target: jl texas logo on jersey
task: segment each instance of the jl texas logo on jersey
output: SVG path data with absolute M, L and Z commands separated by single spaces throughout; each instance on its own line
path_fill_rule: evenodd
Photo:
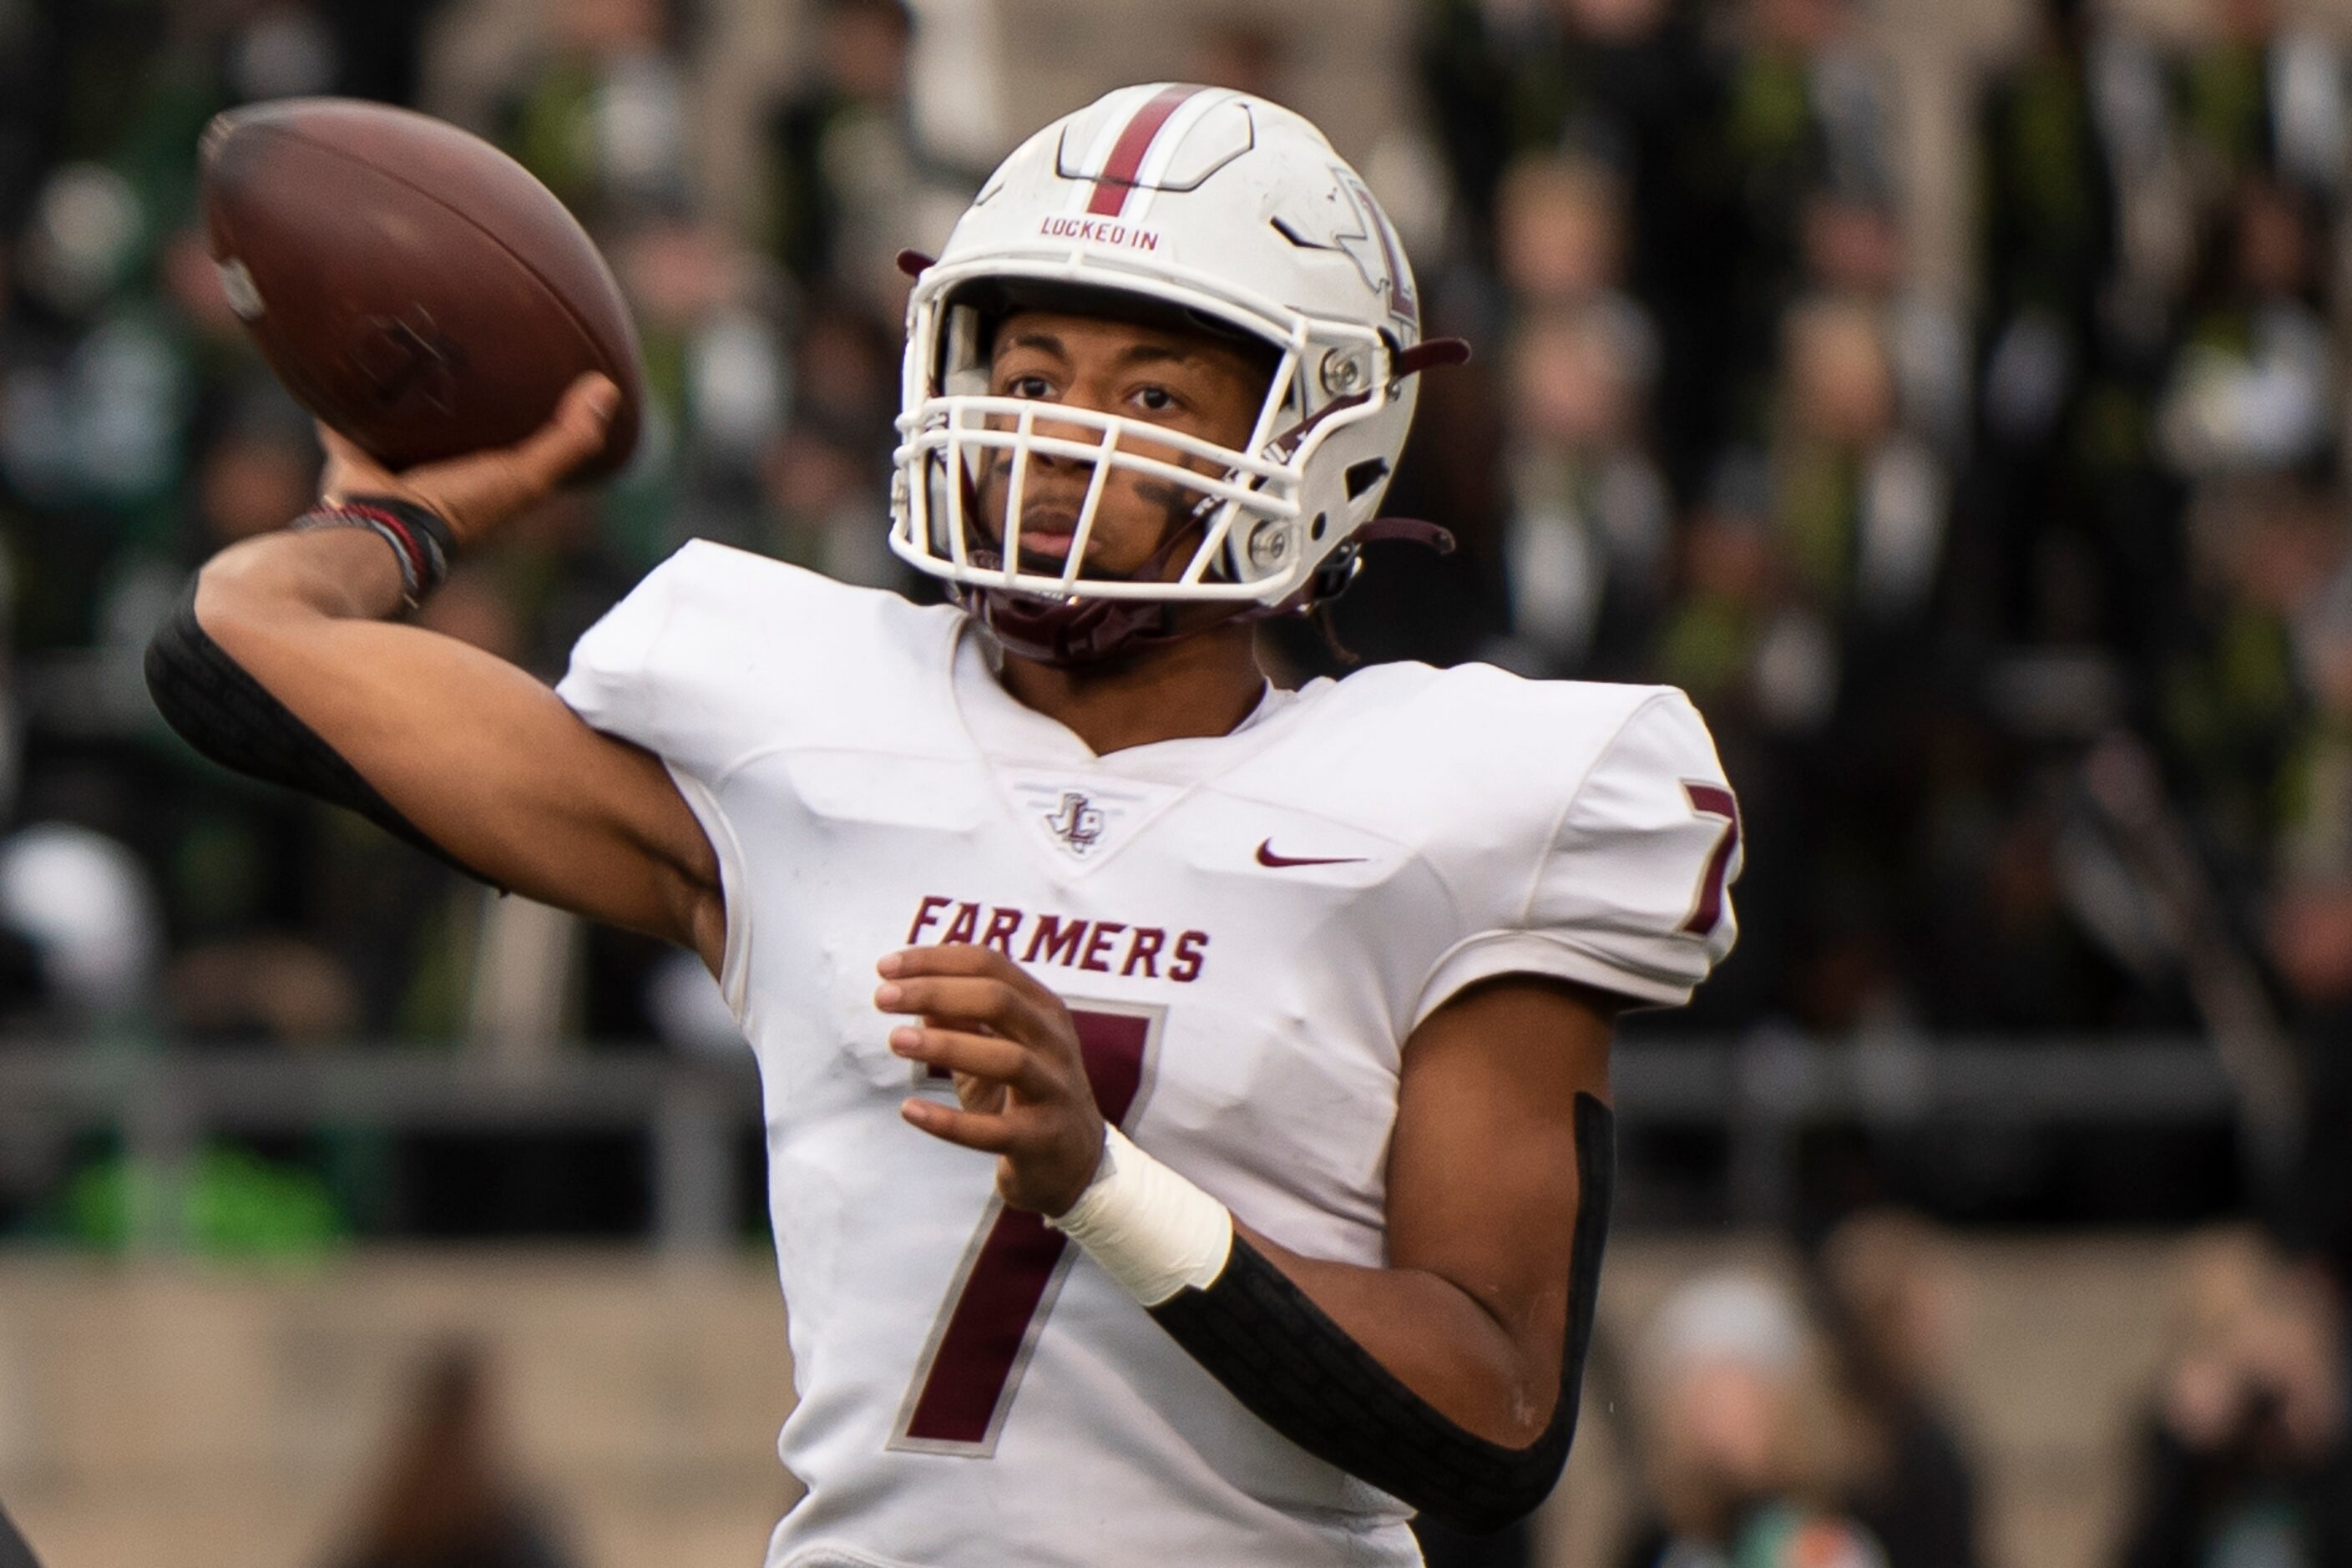
M 998 773 L 1015 812 L 1058 857 L 1089 867 L 1106 860 L 1184 794 L 1181 788 L 1138 780 L 1075 776 L 1066 771 L 1000 768 Z
M 1062 795 L 1056 810 L 1046 817 L 1047 825 L 1053 834 L 1075 853 L 1083 856 L 1090 852 L 1101 840 L 1104 826 L 1103 812 L 1092 804 L 1086 793 L 1067 791 Z

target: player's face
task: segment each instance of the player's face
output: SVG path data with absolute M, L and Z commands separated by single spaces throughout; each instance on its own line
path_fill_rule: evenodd
M 1268 371 L 1245 348 L 1205 333 L 1060 311 L 1033 310 L 1014 313 L 998 328 L 989 388 L 996 395 L 1080 406 L 1236 447 L 1247 442 L 1265 396 Z M 1155 563 L 1154 554 L 1202 500 L 1201 490 L 1115 465 L 1106 481 L 1081 567 L 1083 575 L 1098 578 L 1174 577 L 1187 565 L 1192 551 L 1180 545 Z M 1061 572 L 1094 474 L 1093 460 L 1031 452 L 1023 485 L 1019 545 L 1023 561 L 1032 571 Z M 1001 542 L 1014 455 L 990 449 L 976 479 L 982 527 Z M 1220 466 L 1168 446 L 1126 437 L 1118 448 L 1218 478 Z M 1038 418 L 1037 434 L 1097 445 L 1104 438 L 1097 427 Z M 1007 417 L 991 421 L 1003 428 L 1014 423 Z

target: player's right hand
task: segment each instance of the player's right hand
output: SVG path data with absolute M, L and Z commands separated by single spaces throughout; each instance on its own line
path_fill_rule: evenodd
M 552 491 L 564 479 L 604 447 L 606 427 L 621 399 L 618 388 L 609 378 L 592 372 L 574 380 L 547 423 L 520 443 L 407 468 L 394 475 L 343 436 L 320 424 L 319 434 L 327 456 L 320 493 L 331 501 L 350 495 L 389 495 L 425 508 L 447 521 L 460 546 L 475 543 Z

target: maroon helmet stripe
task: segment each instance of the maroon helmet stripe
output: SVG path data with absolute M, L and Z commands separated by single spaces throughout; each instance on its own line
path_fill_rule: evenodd
M 1166 88 L 1139 108 L 1119 135 L 1101 173 L 1096 178 L 1095 189 L 1087 209 L 1093 216 L 1114 216 L 1121 215 L 1139 170 L 1161 128 L 1180 106 L 1203 89 L 1181 85 Z

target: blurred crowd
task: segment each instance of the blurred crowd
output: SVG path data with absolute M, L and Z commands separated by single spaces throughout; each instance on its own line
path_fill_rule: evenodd
M 1464 547 L 1435 566 L 1377 545 L 1331 629 L 1276 628 L 1268 655 L 1297 679 L 1370 658 L 1488 659 L 1530 674 L 1675 682 L 1707 715 L 1743 805 L 1742 945 L 1693 1011 L 1634 1031 L 1790 1029 L 1834 1037 L 2146 1037 L 2235 1026 L 2275 1045 L 2323 1132 L 2352 1122 L 2352 48 L 2284 23 L 2268 0 L 2203 0 L 2193 36 L 2159 38 L 2084 0 L 2035 0 L 2015 45 L 1969 77 L 1964 287 L 1929 288 L 1895 67 L 1861 0 L 1417 0 L 1404 68 L 1416 108 L 1356 153 L 1412 248 L 1433 329 L 1473 341 L 1475 363 L 1433 376 L 1391 505 L 1452 528 Z M 300 512 L 318 469 L 311 428 L 253 356 L 219 289 L 195 211 L 195 143 L 212 113 L 255 99 L 330 91 L 438 105 L 433 42 L 470 0 L 0 0 L 0 1029 L 54 1041 L 472 1045 L 523 1052 L 559 1039 L 730 1050 L 730 1024 L 692 961 L 489 896 L 354 819 L 206 766 L 160 726 L 140 682 L 139 651 L 207 553 Z M 919 593 L 883 543 L 904 288 L 898 249 L 935 249 L 983 170 L 969 144 L 935 145 L 911 67 L 919 15 L 898 0 L 802 0 L 793 55 L 742 131 L 745 200 L 719 200 L 704 162 L 708 0 L 566 0 L 470 95 L 482 130 L 562 195 L 601 242 L 638 315 L 651 398 L 641 457 L 609 488 L 551 504 L 425 606 L 425 622 L 553 677 L 581 630 L 684 539 L 712 536 L 856 581 Z M 1950 1275 L 1932 1230 L 1881 1215 L 1831 1231 L 1798 1280 L 1738 1272 L 1691 1281 L 1597 1360 L 1588 1414 L 1630 1436 L 1648 1511 L 1623 1545 L 1624 1568 L 1969 1568 L 1981 1560 L 1969 1443 L 1942 1398 Z M 2337 1288 L 2263 1241 L 2231 1235 L 2198 1255 L 2146 1427 L 2118 1568 L 2352 1564 L 2347 1377 Z M 497 1230 L 502 1216 L 460 1160 L 401 1161 L 356 1134 L 284 1170 L 241 1149 L 207 1155 L 200 1244 L 217 1250 L 360 1231 Z M 568 1556 L 530 1508 L 479 1478 L 480 1373 L 461 1356 L 430 1376 L 351 1562 L 553 1563 Z M 0 1139 L 0 1227 L 116 1235 L 129 1177 L 99 1149 L 27 1159 Z M 1307 24 L 1260 6 L 1202 26 L 1165 72 L 1288 97 Z M 2352 1259 L 2352 1147 L 2311 1138 L 2289 1237 Z M 547 1152 L 537 1179 L 576 1211 L 614 1207 L 610 1148 Z M 1525 1543 L 1432 1538 L 1436 1563 L 1524 1563 Z
M 1890 74 L 1841 0 L 1752 0 L 1703 13 L 1638 0 L 1511 6 L 1465 1 L 1433 14 L 1422 68 L 1455 215 L 1426 258 L 1440 310 L 1486 346 L 1479 443 L 1431 445 L 1419 501 L 1475 538 L 1488 583 L 1447 649 L 1542 673 L 1671 680 L 1692 691 L 1717 735 L 1748 822 L 1742 952 L 1684 1023 L 1741 1025 L 1767 1016 L 1827 1033 L 1909 1028 L 1968 1035 L 2172 1029 L 2210 1018 L 2189 930 L 2207 921 L 2263 973 L 2283 1026 L 2338 1024 L 2352 987 L 2351 559 L 2339 473 L 2339 274 L 2352 77 L 2335 46 L 2279 26 L 2264 0 L 2212 0 L 2206 39 L 2171 53 L 2072 0 L 2046 0 L 2023 47 L 1982 80 L 1976 106 L 1969 293 L 1941 299 L 1918 287 Z M 2088 765 L 2099 757 L 2141 759 L 2153 783 L 2129 810 Z M 2194 877 L 2158 872 L 2165 843 L 2186 843 Z
M 1431 377 L 1391 506 L 1454 529 L 1464 548 L 1439 566 L 1371 557 L 1334 629 L 1275 628 L 1268 653 L 1298 679 L 1368 658 L 1490 659 L 1531 674 L 1674 681 L 1712 724 L 1746 816 L 1741 947 L 1690 1012 L 1633 1029 L 1887 1038 L 2175 1036 L 2226 1024 L 2269 1043 L 2325 1125 L 2351 1114 L 2352 967 L 2352 527 L 2344 468 L 2352 269 L 2352 50 L 2254 0 L 2195 0 L 2193 31 L 2161 37 L 2087 0 L 2020 0 L 2011 46 L 1965 63 L 1964 278 L 1931 287 L 1895 54 L 1865 0 L 1416 0 L 1399 67 L 1412 102 L 1356 154 L 1414 252 L 1433 330 L 1471 339 L 1476 362 Z M 209 115 L 250 100 L 323 91 L 457 105 L 569 202 L 605 248 L 642 326 L 651 405 L 640 457 L 613 485 L 545 507 L 508 546 L 465 563 L 423 618 L 552 677 L 574 637 L 656 561 L 698 534 L 917 593 L 883 543 L 903 289 L 896 251 L 936 248 L 985 163 L 914 67 L 925 26 L 992 6 L 801 0 L 789 54 L 727 138 L 709 134 L 715 0 L 577 0 L 539 6 L 492 69 L 446 43 L 503 0 L 0 0 L 0 1027 L 52 1039 L 436 1043 L 529 1051 L 558 1038 L 728 1048 L 729 1024 L 691 961 L 488 896 L 358 821 L 205 765 L 161 728 L 140 685 L 139 649 L 208 552 L 299 512 L 317 472 L 312 432 L 247 346 L 209 260 L 195 205 L 195 142 Z M 1313 21 L 1257 8 L 1205 13 L 1163 68 L 1283 97 L 1312 70 Z M 2352 1155 L 2314 1140 L 2305 1226 L 2352 1249 Z M 749 150 L 722 183 L 704 152 Z
M 2335 43 L 2282 26 L 2264 0 L 2213 0 L 2201 42 L 2169 48 L 2072 0 L 2042 0 L 2029 37 L 1979 84 L 1968 293 L 1921 286 L 1891 69 L 1855 0 L 1426 0 L 1412 43 L 1422 112 L 1367 160 L 1416 253 L 1434 324 L 1478 345 L 1474 367 L 1437 378 L 1394 502 L 1454 528 L 1466 547 L 1445 570 L 1372 573 L 1345 610 L 1340 643 L 1368 658 L 1489 658 L 1533 674 L 1670 680 L 1691 690 L 1715 727 L 1748 818 L 1742 949 L 1683 1026 L 2005 1033 L 2183 1027 L 2200 1016 L 2190 927 L 2205 913 L 2255 965 L 2285 1021 L 2339 1017 L 2352 994 L 2352 565 L 2338 460 L 2352 62 Z M 9 817 L 51 830 L 5 862 L 80 860 L 94 908 L 12 918 L 9 997 L 68 1028 L 128 1014 L 177 1035 L 303 1037 L 462 1033 L 480 915 L 433 870 L 357 828 L 202 770 L 144 722 L 128 659 L 205 553 L 299 510 L 316 464 L 308 426 L 247 352 L 209 265 L 194 205 L 194 138 L 212 111 L 259 97 L 332 90 L 429 102 L 425 40 L 452 5 L 284 0 L 5 0 L 0 17 L 0 477 L 12 658 Z M 550 671 L 598 610 L 685 537 L 719 536 L 863 582 L 904 584 L 882 541 L 905 245 L 936 245 L 977 170 L 924 144 L 908 79 L 914 14 L 895 0 L 809 0 L 799 57 L 759 110 L 750 219 L 709 199 L 691 70 L 702 8 L 668 0 L 584 0 L 554 7 L 483 101 L 483 124 L 591 224 L 639 312 L 655 406 L 643 458 L 608 491 L 549 508 L 511 550 L 470 565 L 427 613 L 438 626 Z M 1280 94 L 1297 46 L 1264 16 L 1204 30 L 1170 67 Z M 2143 814 L 2118 810 L 2084 766 L 2103 742 L 2147 757 L 2158 782 Z M 608 987 L 572 1024 L 618 1037 L 649 1030 L 642 988 Z M 1337 668 L 1337 652 L 1303 635 L 1279 649 L 1300 677 Z M 2192 849 L 2188 889 L 2150 872 L 2152 837 Z M 75 946 L 74 915 L 115 932 L 113 965 Z
M 1629 1417 L 1642 1520 L 1619 1562 L 1629 1568 L 1965 1568 L 2014 1555 L 1991 1539 L 1985 1487 L 1953 1373 L 1968 1303 L 1948 1245 L 1933 1228 L 1900 1213 L 1859 1214 L 1832 1233 L 1793 1279 L 1758 1270 L 1721 1269 L 1682 1281 L 1650 1313 L 1628 1358 Z M 2244 1230 L 2200 1236 L 2183 1250 L 2157 1382 L 2132 1422 L 2121 1509 L 2098 1559 L 2123 1568 L 2316 1568 L 2352 1562 L 2352 1447 L 2345 1402 L 2352 1384 L 2340 1300 L 2324 1275 Z
M 1579 1539 L 1614 1539 L 1603 1560 L 1622 1568 L 1961 1568 L 2048 1560 L 1998 1539 L 1997 1479 L 1972 1426 L 1964 1350 L 1982 1367 L 2040 1325 L 1983 1323 L 1950 1237 L 1912 1215 L 1884 1209 L 1858 1213 L 1805 1251 L 1687 1271 L 1647 1289 L 1613 1280 L 1588 1377 L 1565 1514 L 1598 1508 L 1604 1529 L 1570 1521 Z M 2152 1384 L 2123 1421 L 2116 1474 L 2097 1486 L 2114 1508 L 2082 1543 L 2111 1568 L 2339 1568 L 2352 1562 L 2352 1377 L 2341 1306 L 2324 1278 L 2245 1229 L 2194 1236 L 2178 1249 Z M 428 1356 L 373 1480 L 365 1483 L 335 1568 L 552 1568 L 579 1560 L 560 1502 L 532 1481 L 498 1411 L 497 1367 L 480 1347 L 453 1342 Z M 1527 1568 L 1538 1560 L 1528 1528 L 1475 1537 L 1423 1525 L 1430 1568 Z

